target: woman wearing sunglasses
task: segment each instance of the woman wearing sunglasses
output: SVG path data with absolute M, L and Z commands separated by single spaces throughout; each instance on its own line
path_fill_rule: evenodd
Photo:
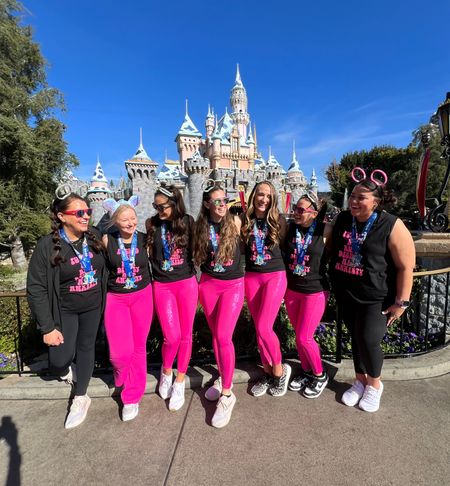
M 324 203 L 320 209 L 318 198 L 314 192 L 309 191 L 300 198 L 294 208 L 293 220 L 288 224 L 285 253 L 286 270 L 288 283 L 285 298 L 285 303 L 287 312 L 296 334 L 296 342 L 302 370 L 299 376 L 295 377 L 289 385 L 289 390 L 298 391 L 306 398 L 318 398 L 328 383 L 328 376 L 322 365 L 320 350 L 314 338 L 314 334 L 324 312 L 329 292 L 329 286 L 326 275 L 325 241 L 331 229 L 323 223 L 326 207 Z
M 216 410 L 212 420 L 212 425 L 217 428 L 224 427 L 229 423 L 236 398 L 231 390 L 235 364 L 235 351 L 232 337 L 244 300 L 244 264 L 240 247 L 240 219 L 230 214 L 227 205 L 228 201 L 222 188 L 218 185 L 212 185 L 204 191 L 202 198 L 202 206 L 196 223 L 194 243 L 194 261 L 200 268 L 202 273 L 199 286 L 199 296 L 212 336 L 213 347 L 219 371 L 219 377 L 205 393 L 206 400 L 218 401 Z
M 147 241 L 154 280 L 153 287 L 153 300 L 164 338 L 162 349 L 163 365 L 159 385 L 159 393 L 162 399 L 170 398 L 169 408 L 172 412 L 178 410 L 184 405 L 185 376 L 191 355 L 192 347 L 192 330 L 198 299 L 198 287 L 192 257 L 193 218 L 186 213 L 182 195 L 175 186 L 159 187 L 155 193 L 153 206 L 158 213 L 146 221 Z M 173 385 L 173 361 L 177 358 L 177 375 Z
M 286 393 L 292 368 L 287 364 L 282 364 L 281 350 L 278 338 L 273 328 L 287 286 L 285 267 L 281 251 L 286 233 L 286 219 L 278 212 L 276 190 L 270 181 L 264 181 L 255 185 L 249 197 L 247 210 L 242 216 L 242 233 L 245 246 L 246 271 L 245 276 L 245 294 L 250 312 L 254 321 L 258 346 L 265 374 L 251 389 L 253 396 L 262 396 L 268 391 L 274 397 L 282 396 Z
M 94 367 L 95 342 L 102 311 L 106 287 L 104 267 L 103 246 L 98 233 L 88 227 L 89 219 L 92 212 L 82 197 L 72 193 L 64 193 L 65 188 L 58 188 L 56 197 L 51 206 L 52 233 L 39 239 L 30 261 L 27 280 L 27 296 L 31 311 L 43 336 L 43 342 L 49 346 L 49 367 L 61 379 L 73 385 L 75 395 L 65 422 L 65 428 L 75 428 L 84 421 L 91 401 L 86 392 Z M 76 360 L 76 375 L 73 361 Z
M 122 421 L 132 421 L 138 414 L 140 401 L 145 391 L 147 372 L 147 363 L 146 344 L 153 313 L 153 303 L 149 262 L 146 244 L 146 234 L 137 231 L 137 218 L 135 208 L 139 201 L 139 196 L 132 196 L 129 201 L 109 199 L 104 201 L 103 206 L 110 215 L 110 221 L 106 227 L 117 229 L 102 237 L 106 250 L 108 271 L 109 269 L 108 286 L 105 314 L 105 327 L 109 345 L 110 357 L 114 370 L 115 386 L 122 387 L 121 396 L 123 405 L 122 414 Z

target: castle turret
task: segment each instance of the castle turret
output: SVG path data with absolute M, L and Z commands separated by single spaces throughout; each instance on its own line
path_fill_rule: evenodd
M 247 135 L 247 126 L 249 123 L 249 115 L 247 110 L 248 106 L 247 95 L 240 76 L 239 67 L 238 63 L 237 68 L 235 83 L 231 91 L 230 103 L 232 108 L 231 118 L 238 128 L 240 137 L 245 140 Z
M 210 105 L 208 105 L 208 112 L 206 118 L 205 126 L 206 130 L 206 137 L 209 139 L 212 135 L 214 131 L 215 125 L 214 110 L 211 110 Z
M 315 170 L 313 167 L 310 183 L 310 189 L 316 193 L 317 195 L 318 190 L 318 186 L 317 177 L 315 171 Z
M 198 215 L 202 204 L 203 183 L 211 171 L 210 168 L 210 163 L 209 159 L 202 157 L 199 151 L 196 151 L 191 158 L 187 159 L 185 165 L 185 169 L 188 179 L 188 192 L 189 212 L 195 219 Z
M 93 210 L 93 213 L 91 217 L 91 222 L 93 225 L 97 225 L 103 216 L 105 212 L 102 205 L 104 200 L 111 197 L 112 193 L 109 186 L 98 157 L 96 167 L 88 190 L 86 196 L 90 206 Z
M 136 207 L 136 211 L 138 218 L 138 229 L 145 232 L 145 221 L 154 211 L 152 206 L 154 193 L 156 189 L 156 176 L 158 167 L 158 163 L 152 160 L 148 155 L 143 146 L 142 139 L 142 128 L 140 131 L 140 143 L 135 155 L 125 162 L 127 172 L 132 184 L 132 195 L 140 195 L 140 204 Z
M 295 140 L 293 143 L 293 149 L 292 160 L 287 172 L 287 182 L 288 188 L 291 193 L 291 200 L 294 205 L 305 191 L 307 186 L 307 182 L 306 178 L 300 168 L 299 161 L 297 160 L 295 148 Z
M 202 135 L 196 127 L 188 114 L 188 102 L 186 99 L 186 107 L 185 118 L 175 139 L 177 145 L 177 149 L 181 166 L 184 167 L 185 163 L 188 158 L 192 157 L 194 153 L 200 149 Z

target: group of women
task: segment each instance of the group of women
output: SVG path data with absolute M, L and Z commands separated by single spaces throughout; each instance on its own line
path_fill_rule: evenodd
M 245 298 L 253 319 L 264 375 L 250 388 L 253 395 L 283 396 L 288 388 L 308 398 L 318 398 L 329 382 L 314 335 L 325 308 L 329 291 L 326 269 L 328 257 L 331 281 L 351 334 L 356 381 L 342 396 L 343 403 L 369 411 L 378 410 L 383 386 L 380 379 L 383 356 L 379 346 L 387 325 L 400 316 L 408 304 L 414 264 L 414 248 L 410 234 L 400 220 L 382 210 L 385 194 L 383 183 L 363 175 L 350 196 L 350 210 L 339 214 L 333 226 L 324 222 L 326 206 L 320 204 L 315 193 L 308 192 L 298 200 L 289 223 L 279 212 L 276 190 L 268 180 L 256 184 L 249 197 L 247 210 L 240 217 L 230 214 L 226 194 L 219 184 L 213 182 L 203 191 L 201 211 L 196 221 L 186 212 L 181 193 L 173 186 L 157 188 L 153 204 L 156 214 L 145 222 L 146 234 L 137 231 L 136 196 L 127 201 L 106 200 L 104 206 L 111 216 L 108 233 L 102 236 L 88 224 L 91 210 L 83 199 L 75 194 L 58 194 L 51 207 L 52 233 L 39 241 L 30 261 L 27 290 L 29 303 L 49 350 L 49 364 L 58 377 L 74 384 L 74 398 L 64 426 L 71 429 L 84 421 L 90 404 L 86 391 L 94 366 L 95 340 L 100 320 L 103 314 L 116 386 L 121 388 L 122 418 L 126 422 L 136 417 L 146 384 L 146 344 L 154 308 L 163 332 L 162 363 L 158 392 L 162 399 L 168 399 L 169 411 L 179 410 L 184 404 L 185 377 L 191 354 L 195 311 L 200 300 L 210 330 L 219 376 L 205 394 L 206 399 L 218 402 L 211 424 L 218 428 L 227 426 L 237 397 L 232 392 L 235 354 L 232 336 Z M 280 343 L 273 326 L 283 299 L 295 333 L 301 368 L 300 374 L 291 380 L 291 367 L 282 361 Z M 173 372 L 175 359 L 177 367 L 176 378 Z

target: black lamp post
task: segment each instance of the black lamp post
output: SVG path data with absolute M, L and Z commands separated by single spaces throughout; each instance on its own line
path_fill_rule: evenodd
M 429 213 L 427 219 L 428 225 L 433 232 L 445 232 L 448 228 L 449 221 L 447 216 L 444 212 L 446 204 L 442 202 L 442 197 L 447 186 L 450 175 L 450 92 L 448 92 L 445 101 L 439 105 L 437 112 L 441 137 L 441 144 L 444 148 L 440 157 L 447 160 L 447 168 L 444 179 L 437 197 L 437 204 Z

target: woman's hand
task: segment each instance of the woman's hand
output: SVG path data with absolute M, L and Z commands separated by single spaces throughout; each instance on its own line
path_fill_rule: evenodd
M 64 339 L 62 333 L 56 329 L 52 331 L 51 332 L 44 335 L 43 338 L 44 343 L 48 345 L 49 346 L 59 346 L 59 345 L 64 343 Z
M 393 304 L 381 313 L 384 315 L 388 315 L 387 326 L 390 326 L 393 322 L 401 317 L 405 310 L 405 309 L 396 304 Z

